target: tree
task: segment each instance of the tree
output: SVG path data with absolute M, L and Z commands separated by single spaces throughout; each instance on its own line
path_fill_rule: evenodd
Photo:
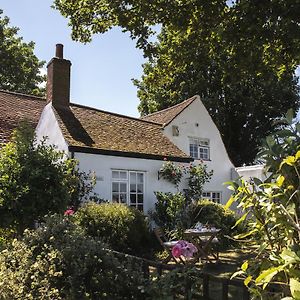
M 26 43 L 22 41 L 22 38 L 17 36 L 18 28 L 9 26 L 9 18 L 2 15 L 3 11 L 0 9 L 0 83 L 0 89 L 29 94 L 39 95 L 44 96 L 44 89 L 39 86 L 45 81 L 45 76 L 40 75 L 40 69 L 44 64 L 44 62 L 39 60 L 34 54 L 34 43 L 32 42 Z
M 90 193 L 89 183 L 84 183 L 82 179 L 82 175 L 76 171 L 76 161 L 65 157 L 64 153 L 56 151 L 54 147 L 46 145 L 45 141 L 37 143 L 32 128 L 24 124 L 13 133 L 12 141 L 6 144 L 0 151 L 0 227 L 7 228 L 15 228 L 20 235 L 25 228 L 32 228 L 37 220 L 38 222 L 45 214 L 58 212 L 62 212 L 69 206 L 78 201 L 77 197 L 87 195 Z
M 189 0 L 184 1 L 170 0 L 139 1 L 135 0 L 126 1 L 122 0 L 114 1 L 103 0 L 96 3 L 80 0 L 75 1 L 55 0 L 55 6 L 65 16 L 69 18 L 72 29 L 72 37 L 83 42 L 90 42 L 92 34 L 105 32 L 113 26 L 121 26 L 124 31 L 129 31 L 132 38 L 137 38 L 137 47 L 142 48 L 148 61 L 144 66 L 144 74 L 141 80 L 134 81 L 138 88 L 138 95 L 141 101 L 139 108 L 142 115 L 173 105 L 195 94 L 199 94 L 220 131 L 231 158 L 236 165 L 253 162 L 258 151 L 261 140 L 275 129 L 272 120 L 282 116 L 282 112 L 289 108 L 298 109 L 299 99 L 297 80 L 294 74 L 300 59 L 300 16 L 295 12 L 300 10 L 300 1 L 266 0 L 259 1 L 251 0 L 234 1 L 230 6 L 226 0 L 205 1 Z M 150 38 L 155 24 L 160 24 L 162 29 L 156 42 L 152 43 Z

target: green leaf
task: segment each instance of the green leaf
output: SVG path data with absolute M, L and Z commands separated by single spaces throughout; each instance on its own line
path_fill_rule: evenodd
M 246 212 L 242 217 L 237 220 L 235 224 L 232 228 L 234 228 L 238 226 L 239 224 L 245 220 L 248 214 L 248 212 Z
M 250 274 L 244 281 L 245 286 L 249 286 L 248 285 L 251 281 L 252 280 L 252 276 Z
M 289 156 L 287 157 L 281 162 L 280 167 L 280 168 L 285 164 L 292 166 L 295 164 L 296 159 L 297 158 L 293 156 Z
M 280 257 L 284 260 L 286 264 L 292 264 L 298 262 L 300 262 L 300 258 L 295 252 L 288 249 L 284 249 L 280 255 Z
M 263 284 L 268 283 L 272 280 L 273 277 L 281 271 L 282 271 L 283 267 L 284 266 L 280 266 L 278 267 L 272 267 L 266 270 L 263 270 L 257 278 L 256 277 L 255 283 L 259 285 L 259 284 Z
M 271 136 L 267 136 L 266 138 L 266 142 L 269 147 L 270 148 L 271 148 L 275 145 L 275 141 L 273 137 Z
M 251 235 L 257 232 L 257 229 L 254 229 L 249 232 L 240 234 L 239 234 L 234 237 L 237 239 L 242 239 Z
M 233 196 L 231 196 L 227 202 L 225 206 L 225 209 L 229 209 L 232 204 L 235 200 L 235 197 Z
M 248 261 L 246 261 L 242 264 L 241 268 L 245 273 L 248 267 Z
M 286 119 L 289 124 L 292 124 L 294 116 L 294 114 L 293 109 L 289 109 L 286 114 Z
M 231 275 L 230 279 L 232 279 L 240 275 L 243 275 L 244 273 L 244 271 L 240 270 L 238 271 L 237 271 Z
M 282 186 L 285 180 L 285 177 L 282 175 L 278 176 L 278 177 L 276 181 L 277 185 L 280 187 Z
M 300 299 L 300 283 L 297 279 L 291 278 L 290 281 L 290 288 L 292 296 L 296 299 Z

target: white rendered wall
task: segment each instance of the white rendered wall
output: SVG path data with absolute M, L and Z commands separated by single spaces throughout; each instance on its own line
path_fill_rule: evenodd
M 158 180 L 158 171 L 161 167 L 164 161 L 135 158 L 112 156 L 95 154 L 77 153 L 75 151 L 74 156 L 79 162 L 80 169 L 86 172 L 90 171 L 95 172 L 98 178 L 95 190 L 101 198 L 111 200 L 112 186 L 112 170 L 119 170 L 140 171 L 145 172 L 144 212 L 146 213 L 151 209 L 153 209 L 156 201 L 156 198 L 154 194 L 155 191 L 170 192 L 175 192 L 177 191 L 174 185 L 163 179 Z M 179 188 L 184 188 L 184 183 Z
M 211 181 L 204 186 L 204 191 L 222 192 L 221 204 L 225 204 L 230 197 L 231 193 L 223 183 L 235 179 L 236 175 L 234 170 L 234 166 L 230 160 L 219 132 L 217 128 L 206 109 L 199 98 L 195 100 L 182 112 L 169 124 L 165 127 L 164 131 L 167 137 L 176 145 L 187 154 L 189 155 L 189 137 L 208 138 L 210 142 L 210 161 L 203 161 L 208 166 L 208 170 L 213 170 L 214 172 Z M 178 126 L 179 130 L 179 136 L 172 136 L 172 125 Z M 195 163 L 200 162 L 195 159 Z
M 236 170 L 239 175 L 239 176 L 243 177 L 244 180 L 248 181 L 255 177 L 263 181 L 267 178 L 265 171 L 265 166 L 263 165 L 253 165 L 255 166 L 250 166 L 240 167 L 236 168 Z
M 44 138 L 42 137 L 47 137 L 47 144 L 52 145 L 56 145 L 58 150 L 67 152 L 68 154 L 68 145 L 64 138 L 53 110 L 51 103 L 50 103 L 45 106 L 45 107 L 41 115 L 39 122 L 37 126 L 36 131 L 37 140 L 40 141 Z

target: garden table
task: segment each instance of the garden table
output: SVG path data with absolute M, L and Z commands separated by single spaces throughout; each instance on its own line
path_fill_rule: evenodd
M 189 229 L 185 230 L 184 235 L 185 239 L 186 239 L 191 242 L 197 247 L 198 251 L 195 256 L 193 260 L 195 264 L 199 259 L 207 260 L 211 262 L 209 255 L 213 255 L 214 259 L 218 260 L 218 256 L 217 254 L 210 251 L 213 243 L 218 242 L 216 235 L 222 230 L 220 229 L 210 228 L 203 228 L 201 229 Z

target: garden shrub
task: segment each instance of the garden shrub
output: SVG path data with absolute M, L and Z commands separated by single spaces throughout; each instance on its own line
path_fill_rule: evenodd
M 12 228 L 1 228 L 0 226 L 0 252 L 3 248 L 4 250 L 8 244 L 14 239 L 16 233 L 14 229 Z
M 113 203 L 105 203 L 99 204 L 92 202 L 88 202 L 81 207 L 75 214 L 76 222 L 80 226 L 85 230 L 87 234 L 95 238 L 99 238 L 108 244 L 113 250 L 135 255 L 144 255 L 150 252 L 149 245 L 151 238 L 149 227 L 144 216 L 141 212 L 134 208 L 129 207 L 123 204 Z
M 198 268 L 190 266 L 186 266 L 180 269 L 175 269 L 169 272 L 165 273 L 161 276 L 155 280 L 151 282 L 151 284 L 146 287 L 146 291 L 149 296 L 149 299 L 157 300 L 174 299 L 202 299 L 200 293 L 202 293 L 202 280 L 198 273 L 202 272 Z
M 215 227 L 221 229 L 220 241 L 221 246 L 226 247 L 233 243 L 232 240 L 227 238 L 226 236 L 232 237 L 239 232 L 240 232 L 244 229 L 240 226 L 239 226 L 234 229 L 233 228 L 238 218 L 232 210 L 226 208 L 222 205 L 211 201 L 206 199 L 202 199 L 194 202 L 189 205 L 188 209 L 188 213 L 192 226 L 199 222 L 203 224 L 207 224 Z
M 176 231 L 175 235 L 180 235 L 179 231 L 180 232 L 183 227 L 182 223 L 185 215 L 185 209 L 187 205 L 186 199 L 184 195 L 180 192 L 175 194 L 169 193 L 157 192 L 155 193 L 157 200 L 155 204 L 155 210 L 149 212 L 151 218 L 157 226 L 163 227 L 166 232 L 170 234 Z
M 189 200 L 197 200 L 201 198 L 203 192 L 203 188 L 206 182 L 207 183 L 208 183 L 213 175 L 213 171 L 212 170 L 208 171 L 207 166 L 207 165 L 202 163 L 200 164 L 194 165 L 190 165 L 189 170 L 188 185 L 188 189 L 186 193 L 186 197 L 187 196 Z
M 23 240 L 14 240 L 9 248 L 1 252 L 0 259 L 0 299 L 6 300 L 21 299 L 125 299 L 143 299 L 142 289 L 143 279 L 140 275 L 140 270 L 133 270 L 130 264 L 126 264 L 121 260 L 116 258 L 114 254 L 104 249 L 103 243 L 85 235 L 84 231 L 71 222 L 72 216 L 61 218 L 63 217 L 49 217 L 44 225 L 34 231 L 25 231 Z
M 84 173 L 77 170 L 77 161 L 66 157 L 63 152 L 58 152 L 54 146 L 47 145 L 45 140 L 38 143 L 34 134 L 34 129 L 24 123 L 13 133 L 12 140 L 0 149 L 0 226 L 4 228 L 16 228 L 18 234 L 21 234 L 25 228 L 33 228 L 36 221 L 40 221 L 46 214 L 50 213 L 63 212 L 70 205 L 78 203 L 79 199 L 89 195 L 92 187 L 89 182 L 85 181 Z

